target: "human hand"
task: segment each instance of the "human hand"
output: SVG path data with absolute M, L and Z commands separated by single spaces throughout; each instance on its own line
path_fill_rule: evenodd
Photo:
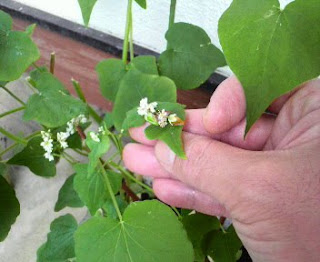
M 158 198 L 171 205 L 189 209 L 194 209 L 205 214 L 226 216 L 232 219 L 235 229 L 254 261 L 318 261 L 320 250 L 320 86 L 320 80 L 314 80 L 275 101 L 268 109 L 276 115 L 264 115 L 252 128 L 244 141 L 245 119 L 245 96 L 240 83 L 234 78 L 229 78 L 218 87 L 206 109 L 188 110 L 183 138 L 188 160 L 182 160 L 176 157 L 163 142 L 150 141 L 144 136 L 143 127 L 130 130 L 131 137 L 142 144 L 130 144 L 126 146 L 123 154 L 125 165 L 132 171 L 140 174 L 154 177 L 154 189 Z

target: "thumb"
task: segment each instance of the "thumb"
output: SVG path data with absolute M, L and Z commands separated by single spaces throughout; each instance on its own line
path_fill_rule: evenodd
M 260 171 L 265 165 L 265 161 L 269 161 L 269 157 L 265 156 L 270 152 L 256 152 L 240 149 L 209 138 L 188 133 L 184 133 L 183 137 L 187 159 L 186 161 L 179 158 L 162 142 L 158 142 L 155 147 L 155 154 L 159 162 L 165 170 L 172 174 L 173 178 L 182 182 L 187 185 L 211 196 L 227 207 L 236 203 L 231 202 L 240 201 L 240 197 L 244 196 L 244 191 L 248 191 L 248 181 L 256 180 L 259 181 L 259 175 L 263 175 Z

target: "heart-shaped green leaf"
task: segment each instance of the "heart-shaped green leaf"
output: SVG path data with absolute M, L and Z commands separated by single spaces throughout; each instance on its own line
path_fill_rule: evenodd
M 147 97 L 149 101 L 172 102 L 176 102 L 176 88 L 174 82 L 168 78 L 155 75 L 151 75 L 145 74 L 136 69 L 132 68 L 126 75 L 121 82 L 118 94 L 117 95 L 113 111 L 113 117 L 115 126 L 118 130 L 122 130 L 122 124 L 126 117 L 126 113 L 135 107 L 139 106 L 140 100 Z
M 97 65 L 96 70 L 98 74 L 100 83 L 100 88 L 103 95 L 109 100 L 113 102 L 115 101 L 117 93 L 119 89 L 120 83 L 123 78 L 126 74 L 128 69 L 135 68 L 144 73 L 149 74 L 153 74 L 158 75 L 158 71 L 155 57 L 151 56 L 140 56 L 135 58 L 134 58 L 128 66 L 124 64 L 122 60 L 116 59 L 110 59 L 104 60 Z
M 35 87 L 39 90 L 39 94 L 34 94 L 29 98 L 23 118 L 25 121 L 34 120 L 45 126 L 52 128 L 59 127 L 65 124 L 73 118 L 77 117 L 81 114 L 87 114 L 87 108 L 86 104 L 79 100 L 69 95 L 68 91 L 64 87 L 60 81 L 51 74 L 46 72 L 40 73 L 37 75 L 37 79 L 32 79 L 35 83 Z
M 169 123 L 166 127 L 162 128 L 158 126 L 150 125 L 145 131 L 146 137 L 151 140 L 160 140 L 167 144 L 174 153 L 178 156 L 183 159 L 187 158 L 185 154 L 182 139 L 182 134 L 183 126 L 171 126 Z M 176 103 L 167 103 L 163 102 L 163 103 L 159 102 L 157 108 L 160 112 L 163 109 L 172 113 L 175 113 L 180 119 L 185 120 L 185 115 L 184 106 Z
M 93 9 L 97 1 L 98 0 L 78 0 L 79 5 L 82 13 L 83 20 L 85 25 L 88 26 Z
M 32 172 L 36 175 L 44 177 L 52 177 L 56 175 L 56 170 L 55 161 L 50 161 L 44 157 L 45 151 L 41 146 L 42 138 L 40 137 L 35 137 L 29 141 L 26 147 L 20 152 L 11 158 L 8 162 L 8 164 L 25 166 L 29 168 L 31 172 Z
M 110 198 L 110 194 L 105 184 L 105 179 L 103 176 L 104 174 L 99 170 L 98 170 L 90 175 L 88 173 L 88 164 L 79 164 L 75 166 L 76 174 L 74 181 L 74 188 L 83 202 L 88 208 L 91 214 L 94 215 L 98 209 L 102 207 L 106 201 L 106 200 Z M 118 193 L 121 187 L 122 178 L 121 175 L 112 171 L 106 171 L 114 194 Z
M 61 188 L 59 192 L 58 200 L 57 201 L 54 210 L 57 212 L 61 210 L 66 207 L 75 207 L 73 208 L 83 207 L 84 205 L 74 188 L 74 186 L 73 181 L 74 183 L 75 174 L 73 174 L 73 175 L 69 177 Z
M 192 246 L 187 237 L 182 225 L 170 208 L 154 199 L 153 201 L 136 202 L 131 204 L 124 213 L 122 222 L 108 218 L 94 217 L 87 222 L 80 226 L 75 235 L 75 246 L 77 262 L 97 261 L 104 262 L 120 261 L 143 262 L 161 262 L 165 261 L 176 262 L 193 262 L 193 253 Z
M 205 246 L 208 248 L 206 252 L 214 261 L 219 262 L 236 262 L 239 258 L 239 253 L 241 246 L 242 248 L 242 243 L 235 231 L 233 226 L 230 226 L 225 233 L 219 230 L 212 231 L 206 238 L 205 242 Z
M 198 87 L 206 81 L 214 72 L 217 68 L 225 65 L 226 63 L 223 55 L 221 51 L 211 43 L 211 40 L 204 30 L 199 27 L 190 24 L 182 23 L 175 23 L 167 32 L 166 37 L 169 47 L 170 48 L 162 53 L 159 58 L 159 68 L 160 74 L 168 77 L 173 80 L 179 89 L 193 89 Z
M 280 9 L 279 0 L 267 0 L 263 1 L 249 0 L 234 0 L 231 5 L 221 18 L 219 24 L 219 36 L 228 64 L 241 82 L 245 91 L 247 103 L 247 131 L 276 98 L 290 91 L 302 83 L 320 75 L 320 28 L 314 25 L 320 25 L 320 0 L 297 0 L 289 4 L 284 10 Z
M 55 219 L 51 224 L 50 227 L 51 232 L 47 235 L 47 242 L 40 247 L 37 252 L 37 262 L 47 262 L 51 261 L 58 262 L 66 262 L 71 261 L 71 259 L 75 257 L 74 246 L 74 232 L 77 230 L 78 226 L 77 222 L 72 215 L 68 214 Z
M 3 176 L 4 168 L 1 170 L 0 168 L 0 222 L 1 220 L 0 227 L 0 241 L 4 240 L 8 234 L 11 228 L 11 225 L 15 222 L 17 217 L 20 213 L 20 205 L 18 200 L 16 197 L 14 189 L 9 185 Z
M 29 66 L 34 62 L 39 59 L 40 53 L 37 47 L 28 34 L 24 32 L 11 31 L 12 23 L 11 17 L 7 14 L 0 10 L 0 76 L 0 81 L 12 81 L 18 79 Z

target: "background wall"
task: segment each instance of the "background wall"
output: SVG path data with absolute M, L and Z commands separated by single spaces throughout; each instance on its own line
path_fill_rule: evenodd
M 164 36 L 168 26 L 168 20 L 170 0 L 148 0 L 148 9 L 144 10 L 134 3 L 134 35 L 135 43 L 142 46 L 158 52 L 164 51 L 166 44 Z M 232 0 L 178 0 L 176 19 L 177 22 L 183 21 L 197 25 L 205 29 L 216 46 L 220 47 L 217 31 L 218 22 L 219 18 L 226 9 L 231 4 Z M 104 32 L 123 39 L 126 13 L 126 0 L 98 0 L 91 18 L 90 27 Z M 82 24 L 81 12 L 76 0 L 16 0 L 16 1 L 42 10 L 75 22 Z M 280 0 L 282 7 L 294 0 Z M 226 75 L 231 73 L 226 69 L 222 69 L 222 73 Z

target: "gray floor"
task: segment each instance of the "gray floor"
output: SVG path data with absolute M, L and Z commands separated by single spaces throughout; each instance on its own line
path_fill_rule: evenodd
M 87 213 L 85 209 L 65 209 L 57 213 L 53 211 L 54 206 L 57 199 L 59 190 L 68 176 L 74 172 L 71 167 L 66 161 L 61 161 L 57 168 L 57 176 L 48 180 L 34 175 L 27 168 L 21 167 L 12 167 L 10 171 L 12 181 L 14 185 L 18 199 L 21 205 L 21 212 L 16 222 L 13 226 L 6 240 L 0 243 L 0 262 L 36 262 L 36 252 L 39 246 L 46 241 L 46 236 L 49 231 L 50 224 L 55 218 L 67 213 L 73 214 L 78 221 L 83 220 Z M 39 127 L 34 123 L 26 123 L 21 121 L 21 113 L 17 113 L 0 120 L 0 126 L 15 134 L 26 135 L 36 131 Z M 19 107 L 20 105 L 5 92 L 0 87 L 0 113 Z M 26 101 L 31 91 L 23 81 L 18 81 L 9 86 L 10 90 L 15 92 L 22 100 Z M 9 146 L 12 142 L 7 139 L 0 133 L 0 150 Z

